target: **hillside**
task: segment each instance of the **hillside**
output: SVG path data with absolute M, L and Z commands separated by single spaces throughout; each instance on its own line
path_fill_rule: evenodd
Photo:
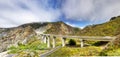
M 26 43 L 29 38 L 33 35 L 35 35 L 35 33 L 31 27 L 29 26 L 25 27 L 26 28 L 20 27 L 15 28 L 3 29 L 5 30 L 1 33 L 0 44 L 0 52 L 4 51 L 12 45 L 17 46 L 18 43 L 20 42 L 24 44 Z
M 117 35 L 117 38 L 112 41 L 108 43 L 107 47 L 99 54 L 102 56 L 120 56 L 120 35 Z
M 76 33 L 78 29 L 79 30 L 78 28 L 74 28 L 60 21 L 58 22 L 48 22 L 40 23 L 42 22 L 36 23 L 29 23 L 21 25 L 17 27 L 9 28 L 1 28 L 0 31 L 0 41 L 1 39 L 0 44 L 0 52 L 5 51 L 9 46 L 13 45 L 17 46 L 18 43 L 21 43 L 26 44 L 28 41 L 32 36 L 36 36 L 37 33 L 41 33 L 52 34 L 61 34 L 65 35 L 68 34 L 66 35 L 70 34 L 68 35 L 75 34 L 75 31 Z
M 76 28 L 66 24 L 65 23 L 60 21 L 61 22 L 57 22 L 49 23 L 48 26 L 50 28 L 43 33 L 50 34 L 55 34 L 60 35 L 58 34 L 67 35 L 73 35 L 77 33 L 77 32 L 81 30 L 78 28 Z
M 120 16 L 116 16 L 118 17 L 112 17 L 110 20 L 110 21 L 100 24 L 92 25 L 90 25 L 86 27 L 82 30 L 80 31 L 80 35 L 86 35 L 89 36 L 87 35 L 92 36 L 116 36 L 117 38 L 107 44 L 105 49 L 102 50 L 102 53 L 101 51 L 99 55 L 102 56 L 120 56 Z M 102 41 L 101 44 L 103 44 Z
M 60 21 L 56 22 L 51 22 L 37 23 L 30 23 L 21 25 L 22 27 L 31 26 L 35 31 L 36 32 L 40 33 L 39 32 L 41 33 L 41 31 L 46 34 L 55 34 L 59 35 L 57 34 L 68 35 L 73 35 L 78 33 L 79 30 L 80 32 L 80 28 L 73 27 L 64 23 L 65 22 Z
M 110 21 L 100 24 L 94 25 L 90 25 L 86 27 L 82 30 L 81 29 L 80 35 L 85 35 L 89 36 L 87 35 L 92 36 L 114 36 L 120 34 L 120 16 L 116 17 L 114 17 L 110 19 Z

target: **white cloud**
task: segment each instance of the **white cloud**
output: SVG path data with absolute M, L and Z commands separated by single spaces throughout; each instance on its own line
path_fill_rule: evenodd
M 0 25 L 1 24 L 3 25 L 1 26 L 0 27 L 12 27 L 16 25 L 17 26 L 25 23 L 34 22 L 49 22 L 57 20 L 57 19 L 60 15 L 60 12 L 57 8 L 57 10 L 49 8 L 45 8 L 46 6 L 46 4 L 48 1 L 41 2 L 44 4 L 36 3 L 39 1 L 37 0 L 5 0 L 7 1 L 3 0 L 0 0 L 0 17 L 2 17 L 0 20 L 3 20 L 5 21 L 3 22 L 0 21 Z M 7 20 L 4 20 L 5 18 Z M 7 21 L 8 20 L 10 21 Z M 9 25 L 10 24 L 12 25 Z
M 84 16 L 89 15 L 93 8 L 93 5 L 92 0 L 67 0 L 65 4 L 64 4 L 62 9 L 66 16 L 66 18 L 70 19 L 68 18 L 73 19 L 77 19 L 81 20 L 81 18 L 86 17 Z
M 66 18 L 76 20 L 82 21 L 86 20 L 92 23 L 99 23 L 108 21 L 111 17 L 115 16 L 120 15 L 120 0 L 66 0 L 65 4 L 63 4 L 62 10 L 63 12 L 66 16 Z
M 55 9 L 51 8 L 49 3 L 50 0 L 0 0 L 0 27 L 11 27 L 20 25 L 24 23 L 35 22 L 50 22 L 54 21 L 59 20 L 59 18 L 62 14 L 63 13 L 68 20 L 70 19 L 77 21 L 85 21 L 89 22 L 89 24 L 101 23 L 104 22 L 108 21 L 111 17 L 115 16 L 120 15 L 120 0 L 66 0 L 62 2 L 62 5 L 60 8 Z M 69 23 L 73 26 L 75 26 L 79 27 L 78 25 Z M 61 2 L 59 2 L 63 0 L 58 0 L 59 3 L 57 4 L 61 3 Z M 56 4 L 51 4 L 54 5 L 56 6 Z M 66 21 L 68 22 L 70 21 Z M 52 1 L 54 0 L 51 0 Z

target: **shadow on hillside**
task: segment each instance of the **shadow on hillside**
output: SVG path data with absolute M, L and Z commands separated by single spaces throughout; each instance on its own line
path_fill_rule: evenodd
M 86 44 L 85 42 L 84 47 L 93 46 L 104 46 L 109 42 L 107 41 L 99 41 L 93 44 Z M 65 44 L 67 45 L 65 46 L 72 47 L 81 47 L 81 45 L 80 44 L 74 45 Z
M 72 45 L 66 44 L 67 47 L 79 47 L 77 48 L 81 47 L 80 43 L 78 46 L 78 44 L 76 45 Z M 91 45 L 87 44 L 84 44 L 84 47 L 92 46 Z
M 102 46 L 107 44 L 109 42 L 107 41 L 99 41 L 91 45 L 96 46 Z

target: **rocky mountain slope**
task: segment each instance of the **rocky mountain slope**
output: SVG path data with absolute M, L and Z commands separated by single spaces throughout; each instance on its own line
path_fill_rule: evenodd
M 7 29 L 3 32 L 2 32 L 1 36 L 2 35 L 0 39 L 0 52 L 4 51 L 9 47 L 12 45 L 18 46 L 16 45 L 20 42 L 23 43 L 23 44 L 27 42 L 27 39 L 31 37 L 31 36 L 35 34 L 35 33 L 31 27 L 29 26 L 24 28 L 22 27 L 20 27 Z M 6 30 L 7 30 L 7 31 L 6 32 Z
M 18 43 L 23 43 L 23 44 L 27 43 L 27 42 L 32 36 L 36 36 L 36 34 L 46 33 L 47 34 L 61 34 L 65 35 L 68 34 L 66 35 L 70 34 L 68 35 L 75 34 L 75 31 L 76 33 L 78 29 L 79 30 L 78 28 L 74 28 L 60 21 L 58 22 L 52 22 L 38 23 L 29 23 L 21 25 L 17 27 L 9 28 L 1 28 L 0 31 L 0 52 L 5 51 L 9 46 L 13 45 L 17 46 Z
M 55 34 L 60 35 L 58 34 L 67 35 L 73 35 L 77 33 L 77 31 L 81 31 L 79 30 L 81 29 L 73 27 L 68 25 L 63 22 L 59 21 L 61 22 L 57 22 L 49 23 L 48 25 L 49 29 L 48 29 L 43 33 L 50 34 Z

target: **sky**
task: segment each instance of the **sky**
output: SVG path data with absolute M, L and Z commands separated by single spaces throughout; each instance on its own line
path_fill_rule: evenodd
M 34 22 L 51 22 L 62 21 L 69 25 L 73 26 L 74 27 L 84 28 L 85 26 L 94 24 L 98 24 L 103 23 L 109 21 L 110 18 L 115 16 L 119 16 L 120 14 L 120 0 L 0 0 L 0 27 L 8 28 L 10 27 L 14 27 L 18 26 L 22 24 Z

